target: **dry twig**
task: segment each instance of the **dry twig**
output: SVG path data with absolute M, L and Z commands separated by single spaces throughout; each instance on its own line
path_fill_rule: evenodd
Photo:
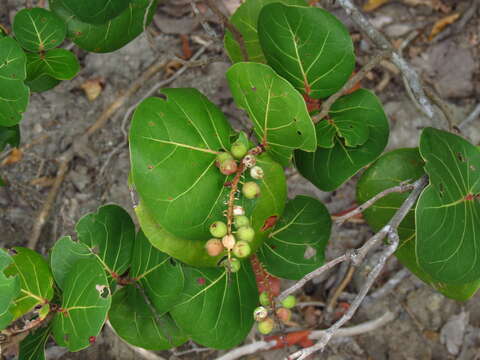
M 429 118 L 438 122 L 440 121 L 435 118 L 435 113 L 432 105 L 424 93 L 423 86 L 418 74 L 416 72 L 394 48 L 384 35 L 379 32 L 350 0 L 338 0 L 338 3 L 342 6 L 353 21 L 368 38 L 376 45 L 383 50 L 387 50 L 391 52 L 391 60 L 400 70 L 405 80 L 407 87 L 411 92 L 414 103 L 418 105 L 420 110 Z M 440 123 L 437 123 L 438 127 L 442 127 Z

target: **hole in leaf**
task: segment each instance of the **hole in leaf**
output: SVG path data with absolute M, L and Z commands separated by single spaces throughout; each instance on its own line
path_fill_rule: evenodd
M 443 183 L 440 183 L 438 187 L 439 189 L 439 194 L 441 198 L 442 196 L 443 198 L 445 189 Z
M 316 256 L 317 252 L 316 249 L 310 246 L 306 246 L 306 249 L 304 254 L 304 258 L 307 259 L 311 259 L 311 258 Z
M 18 254 L 18 253 L 15 249 L 11 248 L 9 249 L 8 250 L 9 255 L 14 256 Z
M 96 289 L 99 293 L 100 297 L 104 298 L 104 299 L 108 297 L 110 294 L 110 292 L 108 286 L 104 285 L 96 285 Z
M 458 152 L 456 155 L 458 160 L 461 162 L 465 162 L 465 158 L 462 153 Z
M 298 130 L 297 129 L 297 133 L 300 137 L 302 134 L 302 132 Z

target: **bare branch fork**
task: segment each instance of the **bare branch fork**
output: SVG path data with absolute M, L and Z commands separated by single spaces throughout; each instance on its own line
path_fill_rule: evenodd
M 425 93 L 419 75 L 393 47 L 389 41 L 377 30 L 353 3 L 351 0 L 338 0 L 338 2 L 358 27 L 372 42 L 383 50 L 390 51 L 390 56 L 392 61 L 398 68 L 402 74 L 408 91 L 412 93 L 412 100 L 417 104 L 419 109 L 429 118 L 435 121 L 437 126 L 441 128 L 442 127 L 441 120 L 436 117 L 433 107 Z
M 323 337 L 314 345 L 308 348 L 295 352 L 288 357 L 288 360 L 303 360 L 315 352 L 322 351 L 337 331 L 347 322 L 351 319 L 367 295 L 384 266 L 389 257 L 396 251 L 399 243 L 399 239 L 397 231 L 398 227 L 415 203 L 421 192 L 428 182 L 427 177 L 423 176 L 413 184 L 413 190 L 411 193 L 386 226 L 373 236 L 360 248 L 343 255 L 333 260 L 316 270 L 308 274 L 300 281 L 280 294 L 278 299 L 282 299 L 300 288 L 299 284 L 303 285 L 306 281 L 303 279 L 310 279 L 318 275 L 331 268 L 335 265 L 343 261 L 351 261 L 354 266 L 357 266 L 363 262 L 369 252 L 376 247 L 387 237 L 389 242 L 382 251 L 380 258 L 375 266 L 368 275 L 365 283 L 360 290 L 351 304 L 347 312 L 335 323 L 329 328 L 324 330 Z

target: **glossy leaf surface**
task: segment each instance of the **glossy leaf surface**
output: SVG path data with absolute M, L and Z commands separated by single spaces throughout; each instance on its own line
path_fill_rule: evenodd
M 185 342 L 187 338 L 177 326 L 168 313 L 162 315 L 153 313 L 152 309 L 148 305 L 141 291 L 133 285 L 128 285 L 115 293 L 112 300 L 112 305 L 109 314 L 109 319 L 116 333 L 124 340 L 132 345 L 151 350 L 164 350 L 179 346 Z
M 49 337 L 51 333 L 51 324 L 47 325 L 47 326 L 39 328 L 32 332 L 20 343 L 19 356 L 19 360 L 45 360 L 45 347 Z
M 176 303 L 184 286 L 184 276 L 181 264 L 173 259 L 168 255 L 153 247 L 143 233 L 139 232 L 136 239 L 134 251 L 132 257 L 132 262 L 130 272 L 130 276 L 140 284 L 153 305 L 157 310 L 158 313 L 162 314 L 170 310 Z
M 18 276 L 11 277 L 6 275 L 3 270 L 7 267 L 13 263 L 13 260 L 7 252 L 0 248 L 0 330 L 2 330 L 8 326 L 14 318 L 14 317 L 10 310 L 14 306 L 14 301 L 20 293 L 20 280 Z
M 80 71 L 80 65 L 75 55 L 70 51 L 63 49 L 53 49 L 41 54 L 35 53 L 27 53 L 27 81 L 31 81 L 39 78 L 43 76 L 47 76 L 59 80 L 70 80 Z
M 65 280 L 62 298 L 61 310 L 55 316 L 53 320 L 53 334 L 56 342 L 61 346 L 65 346 L 72 352 L 81 350 L 89 346 L 92 338 L 98 335 L 106 319 L 111 303 L 111 296 L 105 271 L 99 261 L 93 257 L 88 257 L 75 263 Z
M 260 142 L 266 145 L 268 153 L 277 161 L 283 165 L 288 166 L 293 156 L 293 149 L 301 149 L 307 151 L 315 151 L 317 144 L 314 126 L 309 115 L 303 98 L 290 83 L 275 73 L 273 69 L 266 65 L 255 63 L 237 63 L 227 71 L 227 79 L 237 106 L 245 110 L 248 114 L 254 126 L 255 133 Z
M 64 6 L 77 17 L 84 22 L 92 24 L 103 24 L 114 18 L 126 10 L 131 2 L 131 0 L 84 0 L 80 1 L 76 0 L 62 0 Z
M 27 108 L 29 97 L 29 89 L 24 83 L 26 76 L 26 57 L 24 52 L 15 40 L 9 37 L 0 38 L 0 126 L 5 127 L 10 127 L 16 125 L 22 119 L 22 114 Z
M 422 193 L 418 201 L 416 209 L 417 238 L 416 250 L 420 266 L 436 280 L 454 284 L 463 284 L 480 280 L 480 150 L 458 135 L 431 128 L 425 128 L 422 133 L 420 141 L 420 153 L 426 164 L 425 168 L 430 180 L 429 184 Z
M 425 174 L 423 167 L 424 163 L 417 148 L 394 150 L 383 155 L 367 169 L 358 182 L 357 191 L 357 203 L 363 203 L 382 191 L 398 185 L 404 181 L 413 181 Z M 454 285 L 436 281 L 418 265 L 418 259 L 415 250 L 415 212 L 412 208 L 398 228 L 401 243 L 395 254 L 399 261 L 422 280 L 446 296 L 461 301 L 465 300 L 472 296 L 480 285 L 479 281 L 463 285 Z M 374 231 L 378 231 L 385 226 L 406 199 L 409 193 L 393 193 L 379 200 L 363 212 L 363 216 Z
M 235 346 L 242 342 L 249 332 L 253 324 L 253 311 L 257 304 L 258 298 L 258 293 L 253 272 L 249 262 L 243 262 L 239 272 L 229 274 L 223 269 L 204 269 L 185 267 L 185 287 L 178 305 L 171 310 L 171 314 L 176 323 L 196 342 L 204 346 L 221 349 L 227 349 Z M 196 316 L 194 322 L 192 316 Z
M 296 151 L 295 156 L 295 163 L 301 174 L 322 190 L 329 191 L 336 189 L 361 169 L 376 159 L 383 151 L 388 141 L 389 131 L 388 121 L 378 98 L 372 93 L 364 89 L 360 89 L 351 94 L 342 97 L 334 103 L 329 114 L 330 118 L 335 122 L 336 118 L 350 118 L 367 124 L 369 129 L 369 136 L 367 141 L 362 145 L 354 147 L 347 147 L 343 139 L 336 137 L 334 148 L 318 148 L 316 152 L 311 153 Z
M 288 6 L 278 3 L 274 3 L 264 6 L 260 13 L 258 23 L 258 32 L 261 45 L 268 63 L 277 72 L 295 86 L 298 91 L 312 98 L 324 98 L 338 91 L 348 79 L 354 70 L 355 58 L 353 50 L 353 44 L 347 29 L 337 18 L 325 10 L 315 7 L 308 7 Z
M 68 37 L 81 48 L 91 52 L 98 52 L 102 53 L 114 51 L 124 46 L 143 32 L 145 14 L 151 2 L 150 0 L 131 0 L 127 8 L 116 17 L 103 24 L 96 25 L 87 23 L 82 21 L 78 18 L 62 4 L 62 0 L 50 0 L 50 8 L 66 22 L 68 31 Z M 151 7 L 149 12 L 147 24 L 151 23 L 156 6 L 156 0 Z
M 46 260 L 38 253 L 27 248 L 15 247 L 14 250 L 15 254 L 12 255 L 13 263 L 4 271 L 7 276 L 13 276 L 17 275 L 20 280 L 20 294 L 16 300 L 14 305 L 10 310 L 16 319 L 30 311 L 39 304 L 43 308 L 36 311 L 40 312 L 47 311 L 49 307 L 48 302 L 53 298 L 53 276 Z
M 278 2 L 288 5 L 306 6 L 305 1 L 301 0 L 247 0 L 237 9 L 230 19 L 230 21 L 237 29 L 241 34 L 244 40 L 246 50 L 249 57 L 248 61 L 264 63 L 266 62 L 258 37 L 258 32 L 257 27 L 258 21 L 258 17 L 263 6 L 271 3 Z M 231 32 L 227 30 L 225 35 L 224 44 L 228 54 L 233 63 L 239 62 L 244 60 L 240 46 L 234 38 Z
M 114 276 L 123 274 L 129 266 L 135 240 L 135 226 L 130 216 L 122 207 L 115 205 L 106 205 L 99 208 L 98 211 L 87 215 L 80 219 L 75 228 L 80 242 L 88 246 L 91 251 L 96 254 L 108 273 Z
M 331 232 L 331 220 L 329 212 L 323 204 L 317 200 L 306 196 L 299 196 L 288 202 L 284 214 L 278 222 L 274 230 L 258 252 L 258 256 L 262 264 L 269 273 L 278 277 L 297 280 L 319 267 L 324 263 L 325 256 L 324 252 Z
M 16 39 L 21 45 L 25 49 L 32 52 L 42 52 L 60 46 L 66 37 L 66 26 L 63 20 L 54 13 L 48 10 L 41 8 L 33 8 L 31 9 L 23 9 L 16 14 L 13 24 L 13 29 Z

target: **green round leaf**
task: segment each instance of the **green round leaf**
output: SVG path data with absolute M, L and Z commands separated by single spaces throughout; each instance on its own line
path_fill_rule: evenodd
M 259 250 L 258 256 L 262 264 L 270 274 L 278 277 L 297 280 L 319 267 L 324 263 L 325 256 L 324 252 L 331 232 L 331 217 L 325 206 L 318 200 L 305 196 L 297 196 L 296 198 L 288 202 L 284 214 L 276 225 L 274 231 L 270 233 L 269 238 Z
M 14 307 L 14 301 L 20 293 L 20 280 L 18 276 L 8 276 L 4 273 L 4 269 L 13 263 L 13 259 L 11 257 L 7 252 L 0 248 L 0 330 L 2 330 L 8 326 L 14 320 L 14 316 L 10 310 Z
M 42 53 L 27 53 L 27 81 L 34 80 L 45 75 L 58 80 L 70 80 L 80 71 L 80 65 L 75 55 L 70 51 L 63 49 L 55 49 Z
M 480 280 L 480 151 L 474 146 L 459 136 L 443 131 L 430 128 L 425 128 L 422 133 L 420 141 L 420 153 L 426 164 L 425 169 L 430 178 L 430 183 L 421 194 L 416 207 L 416 234 L 417 238 L 416 249 L 419 265 L 436 280 L 454 284 L 463 284 Z
M 59 84 L 60 84 L 61 80 L 56 79 L 48 75 L 42 75 L 36 79 L 24 81 L 26 82 L 24 83 L 29 87 L 31 92 L 36 92 L 38 93 L 46 91 L 51 89 L 55 87 Z
M 359 204 L 364 203 L 382 191 L 398 185 L 405 180 L 413 181 L 425 174 L 423 169 L 424 163 L 416 147 L 408 149 L 398 149 L 387 153 L 383 155 L 367 169 L 358 182 L 357 191 L 357 199 Z M 415 249 L 415 212 L 413 208 L 407 215 L 398 228 L 401 243 L 395 254 L 399 261 L 420 279 L 433 287 L 447 297 L 461 301 L 466 300 L 472 296 L 480 285 L 480 281 L 462 285 L 454 285 L 436 281 L 418 265 L 418 259 Z M 364 217 L 374 231 L 378 231 L 387 224 L 409 195 L 408 193 L 392 193 L 378 201 L 363 212 Z
M 97 259 L 93 257 L 87 257 L 87 258 L 77 261 L 68 274 L 65 280 L 61 307 L 53 319 L 53 334 L 56 342 L 61 346 L 67 347 L 72 352 L 81 350 L 89 346 L 91 337 L 96 337 L 99 333 L 106 319 L 111 303 L 111 296 L 106 275 L 103 267 Z
M 15 254 L 12 256 L 13 262 L 4 272 L 6 276 L 13 276 L 18 275 L 20 279 L 20 294 L 16 300 L 14 306 L 10 309 L 15 319 L 33 310 L 37 305 L 41 305 L 41 309 L 35 310 L 40 313 L 48 312 L 49 306 L 49 302 L 53 296 L 53 277 L 47 262 L 41 255 L 34 251 L 27 248 L 15 247 L 14 250 Z
M 227 198 L 229 189 L 223 185 L 229 179 L 220 173 L 214 164 L 218 151 L 230 149 L 230 127 L 225 117 L 208 99 L 195 89 L 167 89 L 163 92 L 168 99 L 150 98 L 142 102 L 135 111 L 130 132 L 130 146 L 132 169 L 132 176 L 136 189 L 155 221 L 169 232 L 177 236 L 197 240 L 206 240 L 210 236 L 208 229 L 211 223 L 220 217 L 225 207 L 223 203 Z
M 64 6 L 77 17 L 84 22 L 92 24 L 103 24 L 121 14 L 125 10 L 126 10 L 131 2 L 131 0 L 84 0 L 80 1 L 76 0 L 62 0 Z
M 220 349 L 228 349 L 240 344 L 248 334 L 253 324 L 253 311 L 257 305 L 258 293 L 253 272 L 249 262 L 243 262 L 239 272 L 229 274 L 223 269 L 202 269 L 185 267 L 185 288 L 182 293 L 182 297 L 179 301 L 177 306 L 171 310 L 171 315 L 179 327 L 196 342 L 204 346 Z
M 259 42 L 257 29 L 258 17 L 263 6 L 271 3 L 278 2 L 288 5 L 306 6 L 305 0 L 246 0 L 235 12 L 230 19 L 230 21 L 242 35 L 249 58 L 249 61 L 264 63 L 266 62 L 264 55 Z M 231 32 L 227 30 L 225 34 L 224 42 L 225 48 L 232 62 L 244 61 L 240 46 L 234 38 Z
M 117 16 L 104 24 L 96 25 L 83 22 L 64 6 L 61 0 L 49 0 L 51 9 L 67 23 L 68 37 L 81 48 L 91 52 L 97 52 L 104 53 L 114 51 L 124 46 L 143 32 L 144 28 L 144 20 L 145 14 L 150 5 L 151 0 L 131 0 L 127 8 Z M 147 24 L 151 23 L 156 7 L 157 0 L 151 5 L 147 20 Z
M 20 129 L 18 125 L 17 125 L 10 127 L 6 127 L 0 126 L 0 151 L 3 151 L 7 145 L 8 144 L 12 147 L 18 147 L 18 146 L 20 142 Z
M 300 149 L 313 152 L 317 147 L 315 129 L 308 112 L 303 98 L 290 83 L 275 73 L 273 69 L 266 65 L 255 63 L 237 63 L 227 71 L 227 79 L 237 106 L 247 111 L 254 125 L 254 130 L 260 142 L 266 144 L 268 153 L 283 165 L 288 166 L 293 156 L 293 149 Z
M 279 3 L 273 3 L 263 7 L 260 13 L 258 21 L 258 33 L 261 45 L 267 61 L 279 74 L 290 82 L 303 94 L 313 98 L 325 98 L 339 90 L 346 82 L 354 70 L 355 60 L 352 41 L 347 29 L 335 16 L 320 8 L 312 7 L 287 6 Z
M 112 300 L 112 305 L 109 314 L 109 319 L 116 333 L 124 340 L 132 345 L 151 350 L 164 350 L 179 346 L 188 339 L 178 327 L 168 313 L 162 315 L 153 313 L 151 309 L 148 305 L 141 291 L 133 285 L 128 285 L 115 293 Z
M 63 290 L 65 281 L 72 268 L 79 260 L 94 256 L 88 246 L 82 243 L 73 241 L 70 236 L 64 236 L 57 241 L 53 247 L 50 256 L 50 264 L 54 279 L 59 288 Z
M 63 20 L 54 13 L 48 10 L 41 8 L 34 8 L 30 9 L 23 9 L 16 14 L 13 24 L 13 31 L 17 40 L 21 45 L 25 49 L 32 52 L 42 52 L 60 46 L 64 40 L 66 35 L 66 26 Z
M 48 340 L 51 333 L 51 322 L 47 326 L 39 328 L 32 332 L 20 343 L 19 356 L 18 360 L 45 360 L 45 346 Z
M 9 37 L 0 38 L 0 126 L 7 127 L 13 126 L 20 122 L 23 113 L 27 107 L 29 99 L 29 88 L 24 83 L 26 76 L 26 57 L 24 52 L 15 40 Z
M 388 141 L 389 131 L 389 124 L 380 102 L 374 94 L 364 89 L 360 89 L 351 94 L 342 97 L 335 102 L 329 115 L 334 123 L 338 117 L 344 119 L 349 118 L 368 124 L 369 132 L 369 138 L 364 144 L 354 147 L 348 147 L 343 139 L 336 137 L 334 148 L 323 148 L 319 147 L 315 153 L 310 153 L 299 151 L 295 151 L 295 164 L 301 174 L 322 190 L 329 191 L 336 189 L 361 169 L 376 159 L 383 151 Z M 317 137 L 321 139 L 321 135 L 317 132 Z
M 181 264 L 175 261 L 168 255 L 153 247 L 143 233 L 139 232 L 136 239 L 132 258 L 132 262 L 130 272 L 130 277 L 139 282 L 148 297 L 159 313 L 163 314 L 168 311 L 176 304 L 184 285 L 184 277 Z
M 89 214 L 80 219 L 75 228 L 80 242 L 88 246 L 100 261 L 109 275 L 115 277 L 122 274 L 128 269 L 135 240 L 135 226 L 130 216 L 122 207 L 115 205 L 106 205 L 101 207 L 94 213 Z
M 257 158 L 257 164 L 263 169 L 265 174 L 260 183 L 261 196 L 255 200 L 250 200 L 244 199 L 236 204 L 243 206 L 247 214 L 250 218 L 250 222 L 256 233 L 255 239 L 250 243 L 253 253 L 259 248 L 272 229 L 261 230 L 271 217 L 279 217 L 283 212 L 286 199 L 286 184 L 283 169 L 278 163 L 272 161 L 267 154 L 263 154 Z M 207 234 L 205 240 L 180 238 L 169 233 L 158 224 L 153 217 L 148 209 L 141 203 L 135 210 L 142 229 L 148 238 L 152 245 L 164 252 L 190 265 L 204 267 L 213 267 L 219 265 L 219 261 L 223 258 L 223 254 L 216 257 L 212 257 L 207 254 L 204 247 L 206 242 L 212 235 Z M 212 221 L 225 219 L 221 213 L 216 217 Z M 245 181 L 252 180 L 247 173 Z

